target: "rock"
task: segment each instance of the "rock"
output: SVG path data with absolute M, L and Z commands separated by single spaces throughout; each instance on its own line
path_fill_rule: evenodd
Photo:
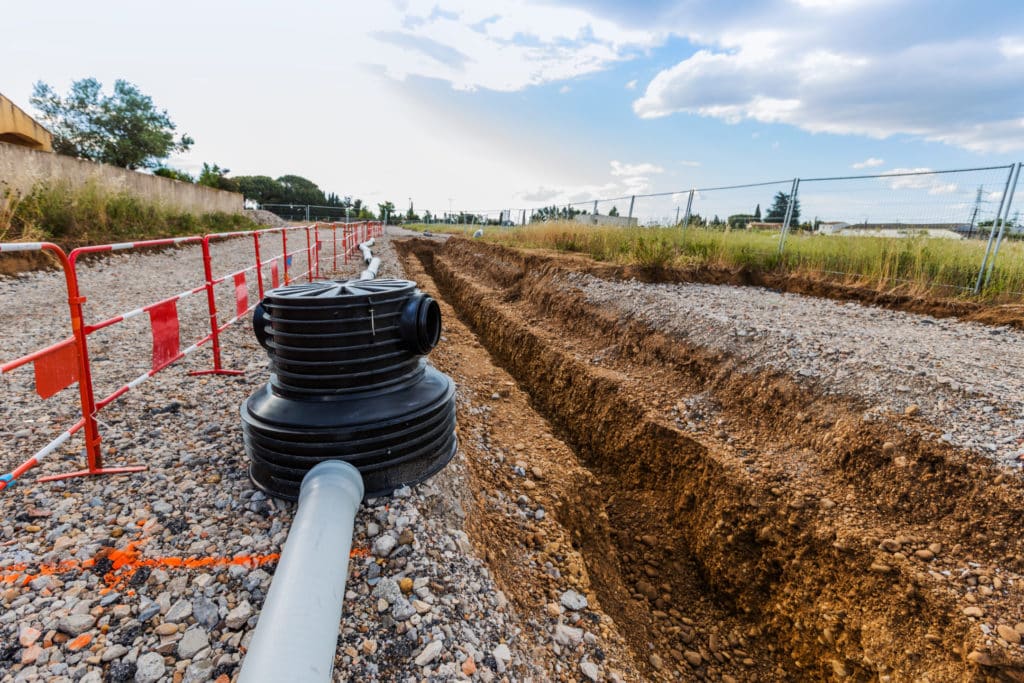
M 424 647 L 420 654 L 416 657 L 414 661 L 417 666 L 423 667 L 433 661 L 439 656 L 443 649 L 443 643 L 438 640 L 433 640 Z
M 203 660 L 191 663 L 185 672 L 182 683 L 206 683 L 214 678 L 213 674 L 214 662 L 210 659 Z
M 220 619 L 218 608 L 213 602 L 206 598 L 201 596 L 195 600 L 192 604 L 193 615 L 198 623 L 209 629 L 215 628 Z
M 477 670 L 476 665 L 472 656 L 469 656 L 463 663 L 461 668 L 464 675 L 471 677 Z
M 703 660 L 702 656 L 697 652 L 688 650 L 683 653 L 684 658 L 690 665 L 695 667 L 700 666 Z
M 979 666 L 992 666 L 994 662 L 990 655 L 981 651 L 975 650 L 970 653 L 967 657 L 967 660 L 972 663 Z
M 373 544 L 372 549 L 373 554 L 378 557 L 388 557 L 397 545 L 397 542 L 395 538 L 389 534 L 384 534 L 376 539 Z
M 912 404 L 907 406 L 903 413 L 907 416 L 917 416 L 920 412 L 920 408 L 917 404 Z
M 641 580 L 636 583 L 636 590 L 650 600 L 655 600 L 660 596 L 656 587 L 648 581 Z
M 119 658 L 127 654 L 128 650 L 126 646 L 119 644 L 115 644 L 103 650 L 101 657 L 101 661 L 108 662 Z
M 600 680 L 600 671 L 598 666 L 591 661 L 580 662 L 580 671 L 591 681 L 596 682 Z
M 244 601 L 228 613 L 225 621 L 226 625 L 229 629 L 236 630 L 244 626 L 253 613 L 252 607 L 248 601 Z
M 418 614 L 425 614 L 431 611 L 431 605 L 423 601 L 419 600 L 412 600 L 411 602 L 412 606 Z
M 1016 631 L 1015 629 L 1003 624 L 997 625 L 997 632 L 1000 638 L 1011 644 L 1020 644 L 1022 639 L 1021 634 Z
M 380 533 L 380 527 L 377 523 L 373 522 L 368 522 L 366 526 L 366 534 L 368 538 L 372 538 L 376 536 Z
M 23 626 L 19 632 L 19 642 L 22 647 L 29 647 L 35 643 L 41 635 L 41 631 L 30 626 Z
M 209 636 L 203 627 L 195 626 L 185 631 L 186 632 L 178 643 L 177 651 L 179 659 L 191 659 L 200 651 L 209 646 Z
M 506 644 L 502 643 L 495 647 L 492 651 L 492 656 L 496 661 L 498 673 L 504 673 L 505 670 L 512 657 L 510 649 Z
M 398 584 L 400 589 L 402 593 L 407 595 L 412 592 L 414 583 L 412 579 L 408 577 L 405 577 L 400 580 Z
M 133 680 L 137 671 L 137 666 L 135 662 L 119 661 L 115 661 L 110 665 L 109 674 L 109 680 L 113 683 L 124 683 Z
M 162 623 L 154 629 L 155 633 L 161 636 L 167 636 L 178 633 L 178 628 L 176 624 L 170 623 Z
M 362 643 L 361 647 L 363 654 L 369 656 L 375 654 L 377 650 L 378 646 L 376 641 L 372 639 L 365 639 Z
M 980 607 L 976 605 L 971 605 L 962 609 L 962 611 L 965 616 L 972 617 L 981 618 L 984 614 L 984 610 Z
M 576 611 L 582 610 L 588 607 L 588 601 L 586 597 L 574 590 L 570 589 L 562 593 L 560 600 L 561 604 L 568 609 Z
M 926 561 L 930 561 L 934 559 L 935 555 L 931 550 L 925 549 L 922 549 L 915 551 L 915 556 L 919 559 Z
M 399 536 L 397 541 L 398 545 L 412 545 L 415 539 L 414 535 L 412 530 L 408 528 L 403 529 Z
M 180 599 L 172 605 L 164 617 L 165 622 L 176 623 L 182 622 L 192 615 L 193 611 L 193 604 L 188 600 L 184 599 Z
M 155 602 L 151 602 L 140 610 L 138 616 L 138 621 L 143 623 L 155 616 L 160 612 L 160 605 Z
M 96 621 L 96 618 L 88 614 L 71 614 L 60 619 L 58 623 L 58 629 L 62 632 L 74 636 L 79 635 L 92 628 Z
M 891 456 L 895 453 L 896 449 L 895 443 L 891 442 L 885 442 L 882 446 L 882 452 L 886 455 Z
M 392 605 L 391 616 L 397 621 L 403 621 L 411 617 L 416 614 L 416 610 L 408 600 L 404 596 L 400 596 Z
M 23 665 L 32 665 L 42 654 L 43 650 L 39 645 L 33 644 L 23 650 L 20 661 Z
M 139 657 L 136 661 L 136 671 L 134 679 L 137 683 L 156 683 L 164 674 L 166 669 L 163 657 L 158 652 L 148 652 Z
M 582 629 L 572 627 L 561 623 L 555 626 L 553 636 L 553 640 L 560 645 L 567 647 L 574 647 L 582 642 L 584 633 Z
M 651 654 L 649 657 L 649 662 L 653 669 L 658 670 L 658 671 L 662 670 L 664 665 L 661 657 L 656 654 Z

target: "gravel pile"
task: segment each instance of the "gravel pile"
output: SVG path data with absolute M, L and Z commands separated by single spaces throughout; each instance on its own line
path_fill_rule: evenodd
M 246 216 L 258 224 L 270 227 L 281 227 L 289 225 L 288 221 L 269 211 L 254 209 L 247 209 L 243 211 Z
M 0 681 L 228 681 L 234 678 L 255 624 L 294 511 L 293 505 L 276 501 L 255 490 L 247 475 L 238 416 L 238 405 L 267 379 L 267 359 L 244 320 L 223 334 L 224 366 L 245 371 L 243 377 L 190 377 L 186 371 L 210 367 L 209 350 L 200 351 L 155 376 L 100 413 L 104 455 L 110 465 L 140 463 L 150 468 L 141 474 L 38 483 L 35 475 L 71 471 L 84 465 L 79 438 L 0 495 Z M 364 505 L 359 514 L 336 664 L 335 680 L 521 680 L 528 666 L 513 613 L 464 533 L 465 466 L 461 452 L 447 469 L 423 485 Z M 151 255 L 114 256 L 83 268 L 90 321 L 121 313 L 197 285 L 198 250 L 190 247 Z M 70 388 L 44 403 L 35 394 L 30 367 L 0 381 L 2 392 L 0 470 L 8 471 L 75 420 L 75 390 Z M 0 359 L 8 360 L 68 334 L 59 274 L 36 273 L 0 281 L 4 335 L 0 342 Z M 146 316 L 91 336 L 96 373 L 107 386 L 148 370 L 151 343 Z M 183 347 L 205 331 L 205 297 L 198 295 L 180 305 Z M 251 243 L 238 240 L 215 248 L 218 274 L 251 263 Z M 381 277 L 402 277 L 397 260 L 385 239 L 377 251 L 383 260 Z M 230 291 L 218 295 L 225 320 L 234 313 L 234 300 Z M 343 273 L 354 276 L 362 266 L 354 261 Z
M 781 370 L 830 394 L 860 398 L 869 416 L 881 418 L 894 414 L 915 417 L 936 430 L 936 437 L 956 446 L 980 452 L 1003 464 L 1019 467 L 1024 464 L 1024 360 L 1024 332 L 950 319 L 943 319 L 756 288 L 694 284 L 653 284 L 607 281 L 585 274 L 570 274 L 567 279 L 591 303 L 607 307 L 697 345 L 727 352 L 747 362 L 752 368 Z

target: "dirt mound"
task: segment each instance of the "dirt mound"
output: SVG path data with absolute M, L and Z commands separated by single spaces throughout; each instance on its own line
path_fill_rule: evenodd
M 601 605 L 629 646 L 634 666 L 650 679 L 662 678 L 668 665 L 689 677 L 738 680 L 851 679 L 858 680 L 1024 680 L 1024 657 L 1018 644 L 1024 614 L 1018 589 L 1023 560 L 1018 517 L 1024 501 L 1017 480 L 993 468 L 991 463 L 930 440 L 912 426 L 864 420 L 862 407 L 841 398 L 819 396 L 781 374 L 751 373 L 733 358 L 708 352 L 590 306 L 564 281 L 567 271 L 626 278 L 636 274 L 580 258 L 523 252 L 457 239 L 441 245 L 416 239 L 402 245 L 407 269 L 423 270 L 496 359 L 529 394 L 533 407 L 553 423 L 587 473 L 558 487 L 557 518 L 586 562 L 586 574 Z M 694 433 L 685 420 L 696 411 L 715 428 Z M 515 585 L 512 568 L 498 574 Z

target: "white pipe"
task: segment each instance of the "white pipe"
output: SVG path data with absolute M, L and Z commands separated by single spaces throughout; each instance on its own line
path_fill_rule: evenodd
M 297 511 L 240 672 L 239 683 L 325 683 L 331 680 L 335 656 L 353 534 L 354 518 L 364 494 L 363 479 L 354 465 L 340 461 L 325 461 L 316 465 L 304 478 L 301 486 Z
M 368 266 L 361 274 L 359 280 L 370 280 L 375 279 L 379 270 L 381 263 L 381 259 L 378 257 L 374 257 L 368 261 Z
M 372 253 L 370 248 L 374 246 L 375 242 L 374 238 L 370 238 L 370 239 L 364 242 L 359 244 L 358 247 L 362 253 L 365 263 L 369 264 L 372 258 Z

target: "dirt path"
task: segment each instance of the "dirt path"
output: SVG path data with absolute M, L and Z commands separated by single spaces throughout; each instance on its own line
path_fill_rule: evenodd
M 1024 566 L 1019 530 L 1020 478 L 995 469 L 990 462 L 932 440 L 912 425 L 866 419 L 856 402 L 815 393 L 780 373 L 752 372 L 740 360 L 700 348 L 587 303 L 565 280 L 574 264 L 528 258 L 512 250 L 455 239 L 443 246 L 416 239 L 399 245 L 408 275 L 445 299 L 470 330 L 448 323 L 450 341 L 434 361 L 466 389 L 498 396 L 488 415 L 458 415 L 473 474 L 480 488 L 473 540 L 486 546 L 493 571 L 523 612 L 542 620 L 546 597 L 534 570 L 549 562 L 593 597 L 610 658 L 627 676 L 719 680 L 1024 680 L 1020 635 L 1024 630 L 1019 573 Z M 554 526 L 531 522 L 510 526 L 491 510 L 499 501 L 520 502 L 531 510 L 541 500 Z M 480 341 L 519 386 L 481 357 Z M 529 472 L 536 464 L 541 477 L 517 477 L 508 460 Z

